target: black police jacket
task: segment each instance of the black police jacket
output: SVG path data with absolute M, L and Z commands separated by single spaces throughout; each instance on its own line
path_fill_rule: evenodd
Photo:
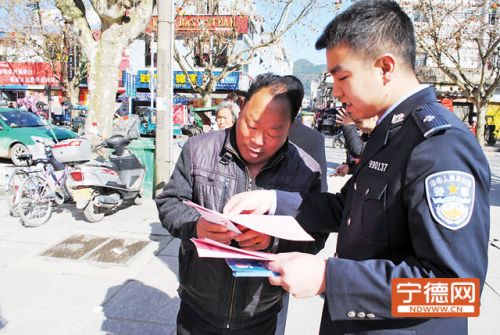
M 337 253 L 327 261 L 325 303 L 320 334 L 467 334 L 467 318 L 394 318 L 391 313 L 391 278 L 419 278 L 423 277 L 478 278 L 483 285 L 487 268 L 487 249 L 490 223 L 489 206 L 490 171 L 486 158 L 476 140 L 458 118 L 436 102 L 434 88 L 426 88 L 409 97 L 384 118 L 369 137 L 356 172 L 339 194 L 327 194 L 304 196 L 297 219 L 311 229 L 324 232 L 338 231 Z M 463 207 L 450 211 L 443 205 L 454 199 L 464 202 Z
M 259 189 L 279 189 L 294 192 L 320 192 L 320 166 L 314 159 L 301 149 L 292 144 L 287 143 L 276 153 L 259 173 L 254 180 L 250 180 L 246 166 L 236 150 L 234 126 L 233 128 L 192 137 L 185 144 L 170 180 L 156 200 L 160 219 L 163 225 L 173 236 L 181 239 L 179 254 L 179 294 L 182 300 L 202 317 L 208 323 L 220 328 L 236 329 L 260 322 L 278 313 L 280 309 L 283 292 L 282 287 L 271 286 L 266 278 L 235 278 L 224 259 L 208 258 L 199 258 L 190 237 L 196 237 L 196 222 L 199 217 L 198 212 L 181 201 L 190 200 L 212 210 L 221 211 L 231 196 L 245 191 Z M 313 233 L 316 242 L 296 242 L 279 239 L 275 252 L 293 251 L 316 252 L 323 248 L 327 234 Z

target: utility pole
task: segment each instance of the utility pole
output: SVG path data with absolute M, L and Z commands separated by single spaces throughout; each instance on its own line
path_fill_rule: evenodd
M 155 66 L 154 55 L 157 50 L 155 43 L 155 37 L 154 39 L 155 32 L 153 31 L 151 32 L 150 49 L 150 77 L 149 81 L 150 93 L 150 106 L 153 110 L 154 106 L 155 98 L 156 82 L 157 80 L 155 76 L 156 69 Z
M 173 53 L 174 33 L 173 0 L 160 0 L 157 2 L 158 22 L 157 27 L 158 31 L 157 46 L 158 50 L 157 65 L 157 121 L 156 136 L 155 159 L 155 194 L 158 194 L 169 179 L 171 174 L 172 160 L 172 108 L 173 90 L 172 65 Z

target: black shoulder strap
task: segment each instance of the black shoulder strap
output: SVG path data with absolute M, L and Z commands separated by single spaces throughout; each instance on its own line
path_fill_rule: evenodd
M 441 114 L 439 107 L 435 104 L 427 104 L 422 106 L 418 107 L 412 115 L 417 125 L 425 138 L 429 138 L 438 132 L 445 129 L 451 128 L 452 126 Z
M 228 165 L 231 160 L 232 162 L 233 157 L 234 156 L 230 153 L 226 151 L 221 157 L 219 161 L 220 163 L 224 165 Z

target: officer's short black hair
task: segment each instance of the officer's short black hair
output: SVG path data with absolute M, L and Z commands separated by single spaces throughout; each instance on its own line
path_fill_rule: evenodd
M 345 45 L 355 52 L 359 51 L 370 57 L 378 57 L 382 52 L 387 51 L 391 52 L 400 57 L 411 69 L 415 70 L 415 59 L 416 49 L 414 31 L 413 25 L 411 20 L 408 16 L 395 1 L 387 0 L 364 0 L 355 3 L 343 12 L 334 18 L 327 26 L 322 34 L 316 42 L 315 46 L 317 50 L 326 48 L 330 49 L 338 45 Z
M 245 101 L 249 101 L 253 95 L 254 95 L 263 88 L 270 88 L 270 92 L 275 95 L 275 98 L 285 98 L 291 104 L 291 113 L 290 117 L 292 122 L 294 121 L 300 109 L 304 95 L 304 89 L 300 80 L 294 76 L 290 75 L 282 76 L 270 73 L 266 73 L 258 76 L 254 82 L 253 81 L 247 92 Z

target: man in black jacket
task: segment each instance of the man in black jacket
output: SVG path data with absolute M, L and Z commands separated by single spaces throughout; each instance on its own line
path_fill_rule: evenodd
M 238 235 L 220 225 L 207 222 L 192 208 L 184 204 L 182 200 L 190 200 L 210 209 L 221 211 L 229 198 L 235 194 L 250 190 L 269 189 L 279 189 L 292 192 L 320 192 L 320 165 L 301 149 L 287 141 L 290 126 L 298 112 L 303 96 L 303 86 L 296 78 L 268 74 L 259 76 L 249 89 L 245 104 L 234 127 L 193 137 L 185 144 L 170 181 L 156 200 L 162 225 L 174 236 L 181 239 L 179 254 L 179 292 L 181 303 L 177 321 L 177 334 L 274 334 L 276 326 L 276 316 L 282 305 L 283 289 L 269 285 L 267 278 L 235 278 L 223 259 L 199 258 L 190 237 L 206 238 L 250 250 L 264 250 L 272 252 L 294 251 L 317 252 L 323 247 L 326 234 L 313 234 L 317 242 L 293 242 L 279 239 L 250 230 Z
M 328 25 L 316 44 L 317 49 L 326 48 L 327 67 L 334 79 L 333 94 L 340 99 L 355 120 L 378 116 L 378 123 L 368 140 L 355 173 L 340 194 L 301 195 L 278 191 L 276 212 L 299 210 L 297 220 L 317 232 L 338 232 L 337 251 L 327 260 L 301 253 L 286 253 L 279 255 L 268 267 L 282 276 L 268 278 L 272 284 L 281 286 L 297 297 L 307 297 L 323 293 L 325 301 L 319 334 L 467 334 L 467 318 L 455 313 L 453 318 L 410 314 L 408 318 L 393 314 L 391 289 L 395 279 L 400 278 L 411 284 L 404 300 L 413 302 L 413 306 L 402 306 L 409 311 L 422 306 L 411 298 L 419 292 L 423 295 L 444 278 L 451 278 L 454 283 L 442 287 L 446 293 L 442 300 L 427 299 L 434 304 L 423 308 L 442 308 L 439 302 L 453 303 L 455 297 L 454 284 L 464 284 L 460 279 L 476 278 L 479 283 L 478 294 L 468 300 L 478 304 L 479 292 L 485 280 L 488 261 L 487 255 L 490 220 L 489 204 L 490 170 L 485 156 L 476 140 L 460 120 L 438 103 L 434 89 L 418 83 L 415 73 L 415 42 L 412 22 L 395 1 L 383 0 L 358 1 L 340 14 Z M 248 192 L 237 196 L 226 205 L 226 213 L 253 209 L 252 194 Z M 259 191 L 259 212 L 272 206 L 269 191 Z

